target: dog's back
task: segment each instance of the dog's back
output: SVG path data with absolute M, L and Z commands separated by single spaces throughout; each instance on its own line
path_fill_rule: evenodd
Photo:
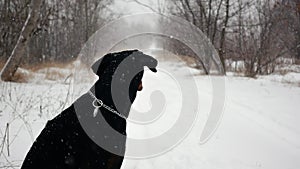
M 103 149 L 91 140 L 90 138 L 82 128 L 78 120 L 74 109 L 74 105 L 72 105 L 55 118 L 47 123 L 45 127 L 32 146 L 23 163 L 22 169 L 57 169 L 70 169 L 74 168 L 78 169 L 81 168 L 86 169 L 105 168 L 109 169 L 120 168 L 123 160 L 123 157 L 113 154 Z M 124 144 L 125 147 L 125 141 Z
M 128 116 L 131 105 L 135 98 L 138 87 L 143 75 L 143 66 L 147 66 L 145 58 L 151 61 L 149 68 L 154 71 L 157 64 L 156 60 L 137 51 L 138 50 L 128 51 L 115 54 L 109 54 L 102 59 L 98 61 L 92 66 L 93 70 L 100 78 L 91 89 L 92 97 L 88 92 L 78 99 L 67 109 L 53 119 L 48 122 L 32 146 L 23 163 L 21 169 L 94 169 L 98 168 L 109 169 L 119 169 L 121 167 L 125 152 L 126 136 L 126 119 L 123 118 Z M 111 89 L 112 89 L 111 82 L 117 68 L 121 62 L 131 54 L 135 54 L 130 59 L 131 63 L 124 66 L 127 79 L 119 79 L 119 87 L 124 87 L 125 82 L 129 82 L 129 86 L 125 86 L 125 90 L 118 88 L 113 89 L 119 94 L 117 98 L 121 100 L 122 105 L 117 108 L 112 98 Z M 123 116 L 119 116 L 102 107 L 95 109 L 94 101 L 100 99 L 111 108 L 120 112 Z M 111 152 L 99 144 L 115 147 L 115 152 Z M 121 137 L 113 135 L 112 129 L 121 135 Z M 96 110 L 100 112 L 95 116 L 92 112 Z M 131 67 L 135 70 L 139 70 L 138 72 L 130 72 Z M 140 61 L 134 58 L 141 57 Z M 130 75 L 134 73 L 134 77 Z M 128 96 L 130 99 L 128 102 Z M 117 63 L 113 65 L 110 64 Z

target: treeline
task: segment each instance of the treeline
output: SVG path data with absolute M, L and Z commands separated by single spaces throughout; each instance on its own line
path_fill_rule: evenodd
M 52 1 L 43 1 L 39 9 L 39 16 L 36 27 L 30 36 L 30 41 L 24 56 L 22 56 L 22 64 L 32 64 L 46 62 L 67 62 L 77 57 L 82 45 L 86 42 L 89 37 L 105 23 L 112 14 L 105 8 L 113 2 L 109 0 L 54 0 Z M 29 12 L 31 0 L 0 0 L 0 61 L 6 62 L 13 50 L 16 44 Z
M 240 62 L 243 67 L 242 71 L 245 75 L 253 77 L 259 74 L 269 74 L 273 73 L 278 65 L 278 61 L 289 59 L 295 62 L 300 60 L 300 0 L 170 0 L 162 1 L 158 0 L 158 6 L 157 10 L 151 6 L 143 5 L 156 12 L 171 15 L 175 15 L 189 21 L 202 31 L 211 41 L 214 46 L 217 50 L 224 68 L 230 71 L 239 71 Z M 122 15 L 109 12 L 109 6 L 114 2 L 107 0 L 53 0 L 51 1 L 43 1 L 39 9 L 39 15 L 35 29 L 31 32 L 29 44 L 26 47 L 26 51 L 22 57 L 22 64 L 30 64 L 48 62 L 67 62 L 77 57 L 83 45 L 93 33 L 99 29 L 105 22 L 116 17 L 111 15 Z M 6 62 L 10 56 L 19 38 L 30 9 L 29 6 L 33 0 L 0 0 L 0 62 Z M 167 49 L 175 53 L 183 55 L 194 55 L 187 46 L 178 41 L 173 41 L 163 45 Z M 208 75 L 211 67 L 205 67 L 205 71 Z M 198 67 L 203 67 L 203 63 L 199 60 Z M 138 4 L 144 5 L 138 0 L 133 0 Z
M 300 0 L 169 0 L 166 12 L 183 18 L 192 23 L 202 31 L 211 41 L 218 51 L 224 67 L 228 69 L 232 69 L 231 63 L 237 63 L 241 61 L 245 75 L 253 77 L 259 74 L 269 74 L 274 72 L 277 65 L 278 59 L 287 58 L 294 60 L 300 59 Z M 168 48 L 184 55 L 186 51 L 181 49 L 175 42 L 169 44 Z M 237 69 L 232 70 L 237 72 Z

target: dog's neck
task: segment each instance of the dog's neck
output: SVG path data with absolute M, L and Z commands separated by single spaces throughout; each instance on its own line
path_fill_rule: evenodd
M 96 97 L 91 91 L 88 91 L 88 94 L 94 99 L 92 103 L 92 104 L 94 108 L 93 116 L 96 117 L 99 111 L 99 109 L 103 107 L 104 108 L 114 114 L 125 120 L 128 118 L 126 117 L 122 114 L 118 112 L 112 108 L 108 106 L 104 103 L 103 102 L 103 101 L 97 98 Z
M 94 99 L 96 99 L 101 102 L 103 103 L 103 105 L 101 109 L 104 109 L 112 113 L 113 114 L 117 114 L 117 116 L 126 120 L 129 114 L 131 103 L 129 103 L 125 104 L 125 100 L 121 105 L 115 106 L 115 102 L 113 100 L 110 88 L 106 87 L 108 86 L 103 87 L 102 85 L 100 86 L 96 84 L 95 85 L 91 87 L 90 91 L 88 93 L 93 99 L 95 101 Z M 118 99 L 126 99 L 126 96 L 120 95 Z
M 88 92 L 81 97 L 74 103 L 76 112 L 80 122 L 86 127 L 83 128 L 90 130 L 94 130 L 92 126 L 95 124 L 104 125 L 103 120 L 110 126 L 115 130 L 119 132 L 119 133 L 126 134 L 126 118 L 124 119 L 108 110 L 103 107 L 101 107 L 96 111 L 98 111 L 97 116 L 93 117 L 93 111 L 95 111 L 95 107 L 93 106 L 93 102 L 95 99 Z M 89 90 L 95 95 L 96 91 L 94 86 Z M 103 103 L 107 104 L 110 105 L 104 101 L 103 101 Z M 114 107 L 110 107 L 113 108 L 114 110 Z

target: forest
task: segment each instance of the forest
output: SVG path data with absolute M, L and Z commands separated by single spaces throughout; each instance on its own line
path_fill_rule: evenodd
M 240 72 L 249 77 L 272 74 L 283 64 L 299 64 L 300 54 L 300 0 L 201 0 L 172 0 L 152 2 L 153 1 L 127 0 L 149 9 L 157 14 L 177 16 L 189 22 L 198 28 L 206 35 L 217 50 L 223 66 L 226 71 Z M 107 23 L 123 16 L 122 10 L 120 13 L 110 10 L 118 1 L 100 0 L 88 0 L 80 1 L 74 0 L 54 1 L 28 0 L 0 0 L 0 66 L 3 68 L 13 54 L 13 59 L 1 76 L 5 80 L 11 80 L 18 67 L 32 68 L 38 65 L 57 63 L 67 63 L 75 60 L 78 56 L 80 50 L 90 36 Z M 178 41 L 174 41 L 163 45 L 165 49 L 179 55 L 187 55 L 193 58 L 193 53 Z M 15 52 L 16 46 L 20 46 Z M 206 74 L 210 72 L 205 69 Z

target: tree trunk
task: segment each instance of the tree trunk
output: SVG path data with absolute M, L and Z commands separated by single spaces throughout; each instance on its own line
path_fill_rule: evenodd
M 226 11 L 224 25 L 221 32 L 221 36 L 220 45 L 219 54 L 222 65 L 224 70 L 224 74 L 226 74 L 225 60 L 224 56 L 225 50 L 225 42 L 226 30 L 229 18 L 229 12 L 230 4 L 230 0 L 226 0 Z
M 26 50 L 26 48 L 31 37 L 33 32 L 37 26 L 37 22 L 39 17 L 39 10 L 42 0 L 32 0 L 31 5 L 31 9 L 25 22 L 16 45 L 11 54 L 11 55 L 2 70 L 0 74 L 2 80 L 7 81 L 12 81 L 12 79 L 18 68 L 21 61 L 21 59 L 24 54 Z
M 300 45 L 299 47 L 300 41 L 300 25 L 296 26 L 298 27 L 297 36 L 297 47 L 296 45 L 297 49 L 296 47 L 297 53 L 297 57 L 296 55 L 297 59 L 299 59 L 300 61 Z M 297 15 L 298 19 L 298 24 L 300 24 L 300 2 L 298 1 L 296 5 L 297 5 L 297 9 L 298 17 Z

